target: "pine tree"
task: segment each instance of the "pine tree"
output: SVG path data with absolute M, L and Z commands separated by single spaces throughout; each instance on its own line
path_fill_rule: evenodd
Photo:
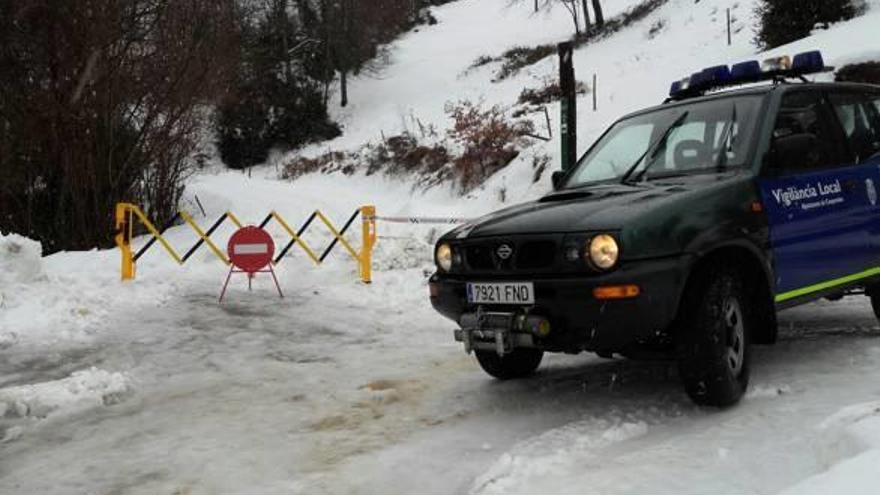
M 853 6 L 851 0 L 762 0 L 757 9 L 757 13 L 760 19 L 760 25 L 756 40 L 757 44 L 762 48 L 769 49 L 789 43 L 808 36 L 816 27 L 851 18 L 856 14 L 856 10 Z

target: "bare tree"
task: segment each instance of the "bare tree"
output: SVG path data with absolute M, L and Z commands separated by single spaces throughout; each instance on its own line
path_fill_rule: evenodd
M 581 36 L 581 24 L 580 20 L 581 12 L 583 12 L 584 18 L 585 31 L 589 29 L 591 24 L 589 12 L 587 8 L 587 0 L 581 0 L 581 3 L 576 0 L 535 0 L 534 7 L 536 12 L 542 9 L 550 9 L 561 3 L 571 16 L 575 29 L 575 37 Z M 511 4 L 519 3 L 522 0 L 512 0 Z
M 572 18 L 575 28 L 575 36 L 580 36 L 581 30 L 580 31 L 579 12 L 579 8 L 577 0 L 560 0 L 563 5 L 569 12 Z
M 139 202 L 161 223 L 171 218 L 183 189 L 183 182 L 192 164 L 191 158 L 200 125 L 200 108 L 225 90 L 236 57 L 236 7 L 232 0 L 83 0 L 75 2 L 49 2 L 37 0 L 0 1 L 0 164 L 5 176 L 0 183 L 0 229 L 20 232 L 42 240 L 47 251 L 89 248 L 110 243 L 112 238 L 113 204 L 122 200 Z

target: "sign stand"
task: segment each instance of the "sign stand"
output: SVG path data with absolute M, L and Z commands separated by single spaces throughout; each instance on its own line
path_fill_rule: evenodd
M 248 289 L 252 291 L 252 281 L 257 273 L 270 273 L 280 297 L 284 297 L 272 265 L 275 247 L 271 236 L 263 229 L 249 225 L 239 230 L 230 238 L 227 250 L 231 266 L 218 301 L 222 304 L 230 279 L 234 273 L 245 273 L 248 277 Z
M 248 290 L 252 291 L 252 281 L 255 277 L 255 273 L 269 273 L 271 274 L 280 298 L 284 298 L 281 288 L 274 271 L 270 265 L 268 270 L 261 270 L 254 272 L 249 272 L 242 270 L 237 270 L 233 267 L 230 269 L 222 290 L 219 300 L 222 304 L 230 280 L 233 273 L 244 273 L 248 275 Z

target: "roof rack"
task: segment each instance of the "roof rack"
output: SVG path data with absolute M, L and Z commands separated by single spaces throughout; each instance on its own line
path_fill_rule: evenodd
M 795 55 L 793 59 L 788 56 L 773 57 L 765 60 L 761 63 L 755 60 L 738 63 L 731 66 L 723 65 L 706 68 L 683 79 L 672 83 L 667 101 L 678 101 L 705 95 L 708 91 L 764 81 L 771 81 L 778 83 L 790 78 L 796 78 L 808 83 L 805 75 L 834 71 L 833 67 L 825 66 L 823 57 L 820 51 L 811 51 Z

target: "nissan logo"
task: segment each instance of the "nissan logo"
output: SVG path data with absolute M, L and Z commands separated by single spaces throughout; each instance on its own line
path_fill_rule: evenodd
M 511 257 L 513 253 L 513 248 L 507 244 L 503 244 L 498 247 L 496 253 L 500 260 L 507 260 Z

